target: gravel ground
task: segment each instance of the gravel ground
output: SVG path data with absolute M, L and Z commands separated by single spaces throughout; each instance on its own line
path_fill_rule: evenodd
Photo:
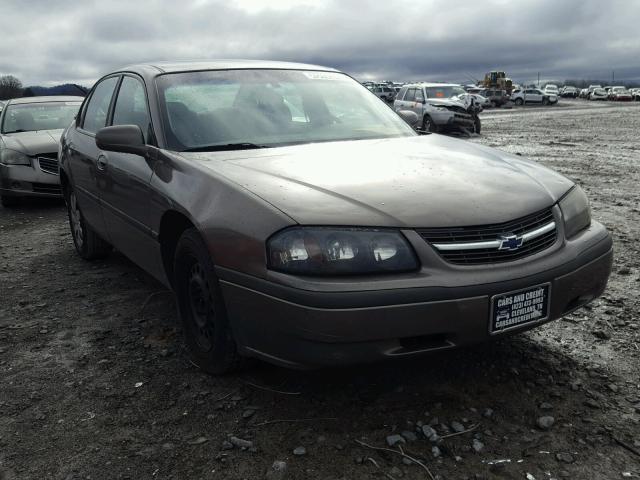
M 0 209 L 0 479 L 279 479 L 429 479 L 491 479 L 597 479 L 640 478 L 640 221 L 640 143 L 640 105 L 597 105 L 564 101 L 566 108 L 500 110 L 483 114 L 483 135 L 471 140 L 531 157 L 577 180 L 590 194 L 594 217 L 605 224 L 615 236 L 616 260 L 608 291 L 589 307 L 534 331 L 494 343 L 416 360 L 337 370 L 294 372 L 259 364 L 239 375 L 215 378 L 197 371 L 184 353 L 172 295 L 117 252 L 104 262 L 86 264 L 74 254 L 62 203 L 31 202 L 14 210 Z M 377 448 L 398 445 L 421 466 L 398 454 L 368 448 L 357 441 Z

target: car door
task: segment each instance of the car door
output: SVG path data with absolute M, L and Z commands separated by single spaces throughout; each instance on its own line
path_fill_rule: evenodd
M 426 96 L 421 86 L 415 90 L 415 97 L 413 110 L 417 113 L 420 118 L 422 118 L 425 112 L 425 100 Z
M 155 234 L 150 227 L 152 223 L 150 205 L 152 194 L 150 183 L 155 163 L 153 159 L 133 154 L 102 151 L 98 170 L 101 204 L 110 242 L 119 250 L 146 270 L 156 276 L 160 273 L 159 246 Z M 111 125 L 138 125 L 142 131 L 147 144 L 156 144 L 149 110 L 145 85 L 140 77 L 127 74 L 122 77 L 113 108 Z
M 115 90 L 121 76 L 117 75 L 102 79 L 93 89 L 78 118 L 76 127 L 70 137 L 67 146 L 68 167 L 79 204 L 86 222 L 103 237 L 107 238 L 106 229 L 99 198 L 97 171 L 97 163 L 100 152 L 95 143 L 95 135 L 98 130 L 106 125 Z

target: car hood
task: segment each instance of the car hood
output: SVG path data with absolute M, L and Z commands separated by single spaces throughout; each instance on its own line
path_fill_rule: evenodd
M 404 138 L 323 143 L 298 146 L 234 152 L 183 153 L 183 157 L 199 162 L 247 189 L 279 209 L 300 224 L 317 225 L 356 225 L 406 227 L 438 227 L 476 225 L 509 221 L 552 206 L 573 184 L 570 180 L 533 162 L 476 144 L 439 135 L 429 135 Z
M 63 131 L 61 128 L 54 130 L 44 130 L 7 134 L 3 134 L 2 138 L 4 142 L 5 148 L 15 150 L 32 156 L 33 155 L 57 152 L 60 138 Z

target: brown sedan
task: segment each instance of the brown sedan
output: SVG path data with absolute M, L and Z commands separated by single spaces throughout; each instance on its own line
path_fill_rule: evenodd
M 418 355 L 520 332 L 562 316 L 590 302 L 604 291 L 612 264 L 612 240 L 605 228 L 591 219 L 588 201 L 582 190 L 570 180 L 531 161 L 443 135 L 417 135 L 388 106 L 347 75 L 324 67 L 270 62 L 228 61 L 130 66 L 99 80 L 61 140 L 61 178 L 75 244 L 80 256 L 90 260 L 107 254 L 113 246 L 175 291 L 189 348 L 196 362 L 208 372 L 221 373 L 236 367 L 242 357 L 255 357 L 290 367 L 314 367 Z

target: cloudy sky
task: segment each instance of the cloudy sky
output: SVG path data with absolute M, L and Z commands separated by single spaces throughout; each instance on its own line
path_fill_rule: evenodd
M 503 69 L 518 82 L 534 81 L 539 71 L 542 79 L 591 78 L 611 79 L 612 69 L 619 80 L 640 79 L 640 1 L 634 0 L 417 0 L 267 0 L 0 0 L 0 74 L 14 74 L 26 85 L 50 85 L 69 81 L 88 85 L 111 70 L 130 63 L 159 60 L 227 58 L 260 58 L 306 62 L 336 67 L 361 79 L 469 81 L 470 76 L 478 78 L 491 69 Z

